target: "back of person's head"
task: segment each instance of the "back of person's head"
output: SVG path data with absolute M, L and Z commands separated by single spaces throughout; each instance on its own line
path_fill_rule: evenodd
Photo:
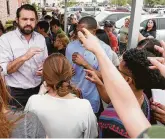
M 38 22 L 36 27 L 39 27 L 40 29 L 44 29 L 44 31 L 46 34 L 49 30 L 49 23 L 46 21 L 40 21 Z
M 104 42 L 108 45 L 110 45 L 110 41 L 108 36 L 106 32 L 105 31 L 101 29 L 97 29 L 96 31 L 96 35 L 100 40 Z
M 87 26 L 85 27 L 89 30 L 93 30 L 97 29 L 97 21 L 95 20 L 96 19 L 90 16 L 86 16 L 86 17 L 81 18 L 78 23 L 79 24 L 83 24 Z
M 158 39 L 151 38 L 147 38 L 147 39 L 142 40 L 138 43 L 137 48 L 138 49 L 145 49 L 150 52 L 154 54 L 155 56 L 160 57 L 162 56 L 162 54 L 156 50 L 155 50 L 154 46 L 156 45 L 161 47 L 160 41 L 156 40 Z
M 53 18 L 49 15 L 46 15 L 44 18 L 44 20 L 50 22 L 52 19 Z
M 69 92 L 70 85 L 69 82 L 71 80 L 72 74 L 72 67 L 69 62 L 65 56 L 59 53 L 57 53 L 49 56 L 45 61 L 43 65 L 43 77 L 49 87 L 54 88 L 52 89 L 56 90 L 57 94 L 62 97 L 68 94 Z
M 5 29 L 1 21 L 0 24 L 0 30 L 4 33 L 5 33 Z
M 8 108 L 8 104 L 9 100 L 11 97 L 8 91 L 4 81 L 1 74 L 0 75 L 0 138 L 9 138 L 12 131 L 13 125 L 7 118 L 4 112 L 4 110 Z M 1 68 L 0 68 L 1 71 L 3 69 Z
M 104 27 L 108 27 L 112 28 L 115 24 L 114 22 L 107 20 L 104 22 Z
M 55 14 L 55 11 L 52 11 L 52 16 L 56 15 Z
M 16 21 L 13 21 L 13 26 L 16 28 L 18 25 Z
M 60 21 L 57 19 L 52 19 L 52 22 L 51 20 L 50 25 L 51 27 L 55 25 L 59 27 L 60 27 Z
M 19 8 L 17 10 L 16 15 L 18 19 L 20 17 L 20 13 L 22 10 L 33 11 L 35 13 L 36 19 L 38 19 L 38 15 L 36 9 L 34 8 L 35 7 L 29 4 L 25 4 L 23 5 Z
M 42 16 L 43 16 L 47 15 L 47 11 L 46 10 L 42 10 Z
M 123 54 L 123 61 L 125 62 L 125 66 L 130 72 L 132 76 L 135 83 L 135 85 L 136 89 L 140 90 L 141 89 L 164 89 L 165 87 L 165 79 L 161 74 L 159 70 L 155 70 L 149 69 L 149 66 L 151 66 L 151 64 L 147 57 L 154 57 L 156 56 L 152 53 L 148 51 L 144 50 L 139 50 L 135 48 L 136 49 L 131 49 L 127 51 Z
M 67 36 L 65 34 L 61 33 L 57 35 L 56 38 L 59 38 L 63 46 L 65 47 L 69 44 L 69 40 Z
M 10 26 L 6 28 L 6 32 L 9 32 L 14 30 L 15 29 L 14 26 Z

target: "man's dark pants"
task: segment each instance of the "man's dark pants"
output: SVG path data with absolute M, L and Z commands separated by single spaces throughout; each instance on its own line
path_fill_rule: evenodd
M 34 88 L 26 89 L 19 88 L 9 87 L 9 91 L 11 95 L 13 98 L 10 102 L 10 104 L 13 108 L 14 107 L 18 108 L 25 107 L 28 100 L 30 96 L 35 95 L 33 94 L 38 94 L 38 93 L 40 89 L 40 85 Z

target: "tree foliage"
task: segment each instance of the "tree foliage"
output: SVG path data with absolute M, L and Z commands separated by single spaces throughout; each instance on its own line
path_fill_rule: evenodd
M 68 0 L 67 5 L 69 7 L 73 6 L 79 3 L 75 1 L 77 0 Z
M 144 0 L 144 4 L 147 5 L 148 5 L 152 7 L 156 5 L 165 5 L 165 0 Z M 114 5 L 124 6 L 125 5 L 128 3 L 130 5 L 131 5 L 133 0 L 109 0 L 110 3 Z
M 111 0 L 111 4 L 116 5 L 123 6 L 127 4 L 127 0 Z
M 32 3 L 32 5 L 37 11 L 38 9 L 38 8 L 36 3 Z

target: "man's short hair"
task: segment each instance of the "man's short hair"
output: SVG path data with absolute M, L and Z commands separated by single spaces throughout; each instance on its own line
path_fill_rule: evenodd
M 125 62 L 125 66 L 129 69 L 131 74 L 132 74 L 135 84 L 136 89 L 165 89 L 165 79 L 161 74 L 159 70 L 153 70 L 148 67 L 152 65 L 150 62 L 147 58 L 148 57 L 154 57 L 156 56 L 152 53 L 146 50 L 142 49 L 143 50 L 139 50 L 135 48 L 127 51 L 123 54 L 123 59 Z
M 39 21 L 37 25 L 37 27 L 41 28 L 39 29 L 44 29 L 44 33 L 45 31 L 47 33 L 49 30 L 49 23 L 46 21 Z
M 44 20 L 49 21 L 53 20 L 51 19 L 53 18 L 49 15 L 46 15 L 44 18 Z
M 77 21 L 77 16 L 73 14 L 73 15 L 69 17 L 72 19 L 76 19 Z
M 87 25 L 87 29 L 91 30 L 96 29 L 97 29 L 97 21 L 95 20 L 96 19 L 90 16 L 86 16 L 86 17 L 81 18 L 78 23 L 79 24 L 86 24 Z
M 162 54 L 153 47 L 156 45 L 161 47 L 161 45 L 160 41 L 154 38 L 147 38 L 145 39 L 140 41 L 137 46 L 138 49 L 144 49 L 152 53 L 156 56 L 158 57 L 162 57 Z
M 115 24 L 111 21 L 107 20 L 104 22 L 104 27 L 108 27 L 112 28 L 114 25 Z
M 47 11 L 46 10 L 42 10 L 42 16 L 43 16 L 47 15 Z
M 59 27 L 61 26 L 60 23 L 61 22 L 57 19 L 52 19 L 52 22 L 51 20 L 50 25 L 51 27 L 55 25 Z
M 24 4 L 26 5 L 23 5 L 19 8 L 17 10 L 16 15 L 18 19 L 20 17 L 20 13 L 24 8 L 24 10 L 33 11 L 35 14 L 37 20 L 38 18 L 38 17 L 36 9 L 34 8 L 35 7 L 29 4 Z

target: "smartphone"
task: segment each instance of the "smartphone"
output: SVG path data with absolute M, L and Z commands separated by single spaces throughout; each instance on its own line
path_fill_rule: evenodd
M 163 105 L 165 105 L 165 90 L 157 89 L 152 89 L 152 93 L 153 101 L 157 102 Z
M 157 102 L 165 106 L 165 90 L 157 89 L 153 89 L 151 90 L 152 94 L 153 100 L 155 102 Z M 157 124 L 162 125 L 164 125 L 158 121 L 157 120 Z

